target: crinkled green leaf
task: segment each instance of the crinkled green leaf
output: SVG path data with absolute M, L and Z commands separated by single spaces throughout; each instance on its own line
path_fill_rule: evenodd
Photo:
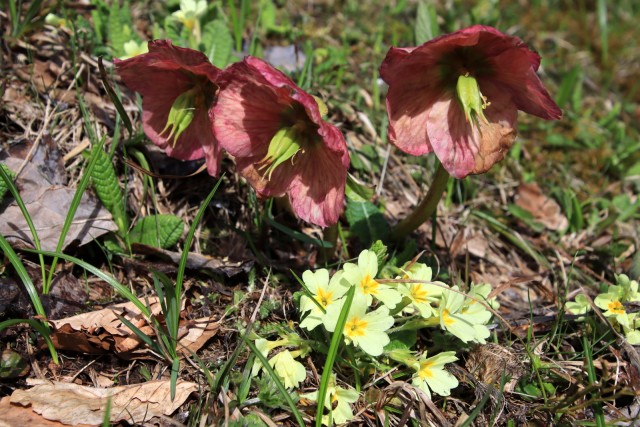
M 5 180 L 0 179 L 0 200 L 2 200 L 3 199 L 5 194 L 8 190 L 9 189 L 8 185 L 3 181 Z M 2 168 L 9 177 L 13 180 L 15 177 L 15 173 L 10 170 L 5 164 L 0 164 L 0 168 Z
M 115 222 L 118 227 L 120 234 L 124 235 L 128 229 L 128 220 L 125 209 L 122 192 L 110 156 L 101 149 L 97 153 L 98 158 L 91 175 L 93 186 L 96 193 L 99 199 L 112 215 Z M 94 150 L 98 150 L 97 146 Z
M 108 23 L 108 32 L 107 37 L 113 51 L 115 57 L 120 57 L 124 55 L 124 43 L 128 41 L 123 30 L 126 24 L 122 11 L 125 7 L 121 8 L 119 0 L 114 0 L 110 9 Z
M 169 248 L 176 244 L 182 235 L 184 228 L 184 222 L 180 218 L 173 215 L 163 214 L 144 217 L 138 221 L 131 231 L 129 236 L 131 242 L 141 243 L 146 245 L 164 248 Z
M 202 42 L 204 47 L 204 51 L 212 63 L 219 68 L 224 68 L 229 62 L 233 47 L 233 37 L 225 21 L 220 19 L 216 19 L 206 24 L 203 29 L 202 34 Z

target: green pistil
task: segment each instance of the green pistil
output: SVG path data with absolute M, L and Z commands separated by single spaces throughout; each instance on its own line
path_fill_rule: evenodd
M 273 172 L 277 167 L 287 160 L 292 159 L 298 152 L 302 150 L 300 142 L 300 133 L 297 125 L 281 128 L 274 136 L 270 142 L 267 154 L 259 163 L 258 171 L 266 168 L 264 175 L 269 181 Z
M 161 135 L 170 129 L 170 132 L 167 138 L 169 142 L 173 139 L 172 147 L 175 147 L 176 142 L 180 136 L 189 126 L 193 120 L 196 109 L 202 102 L 202 95 L 198 87 L 196 87 L 184 93 L 177 97 L 172 106 L 167 120 L 167 124 L 160 134 Z
M 458 79 L 456 87 L 456 93 L 464 111 L 467 122 L 476 121 L 480 119 L 485 123 L 489 123 L 484 115 L 483 110 L 491 104 L 481 92 L 477 80 L 467 73 L 465 75 L 461 75 Z

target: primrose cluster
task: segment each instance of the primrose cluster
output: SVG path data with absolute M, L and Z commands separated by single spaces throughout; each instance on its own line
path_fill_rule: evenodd
M 616 280 L 617 284 L 608 286 L 605 292 L 601 293 L 595 298 L 593 302 L 595 306 L 602 310 L 603 314 L 617 331 L 624 333 L 629 343 L 633 345 L 640 345 L 640 312 L 627 312 L 626 304 L 640 301 L 640 294 L 638 291 L 638 282 L 630 279 L 627 275 L 622 274 L 616 276 Z M 587 297 L 583 293 L 576 296 L 575 301 L 566 303 L 566 308 L 573 314 L 578 315 L 585 314 L 591 311 L 592 307 Z
M 414 332 L 424 328 L 437 328 L 465 343 L 485 343 L 490 334 L 487 325 L 497 304 L 494 298 L 489 299 L 491 288 L 489 284 L 471 285 L 467 292 L 433 279 L 432 269 L 420 262 L 409 262 L 397 270 L 401 273 L 392 279 L 379 279 L 379 258 L 373 250 L 363 250 L 356 263 L 346 263 L 331 276 L 327 269 L 307 270 L 302 274 L 303 290 L 299 305 L 301 321 L 299 327 L 309 331 L 309 335 L 331 337 L 338 332 L 342 337 L 340 352 L 346 354 L 354 366 L 371 365 L 378 369 L 399 368 L 411 377 L 412 384 L 430 396 L 432 392 L 446 397 L 459 381 L 444 368 L 446 364 L 456 361 L 455 351 L 447 351 L 428 357 L 426 351 L 417 352 L 407 345 L 399 346 L 393 336 L 408 331 Z M 295 333 L 289 332 L 272 341 L 262 338 L 255 339 L 256 348 L 266 357 L 273 353 L 268 361 L 287 389 L 298 388 L 307 378 L 307 370 L 301 361 L 318 347 L 326 346 L 327 342 L 319 343 Z M 359 390 L 338 386 L 336 375 L 332 374 L 325 405 L 329 411 L 333 402 L 339 402 L 332 413 L 332 421 L 338 423 L 349 421 L 352 416 L 350 404 L 358 400 Z M 252 373 L 257 376 L 262 366 L 256 359 Z M 317 391 L 303 395 L 306 399 L 317 400 Z M 322 333 L 310 333 L 320 327 Z

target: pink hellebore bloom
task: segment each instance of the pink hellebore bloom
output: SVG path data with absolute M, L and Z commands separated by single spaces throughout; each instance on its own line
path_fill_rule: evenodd
M 209 62 L 204 54 L 195 50 L 173 46 L 170 40 L 156 40 L 148 44 L 149 52 L 123 61 L 115 60 L 117 71 L 126 86 L 140 93 L 143 98 L 143 123 L 144 131 L 152 142 L 162 148 L 168 156 L 182 160 L 193 160 L 205 157 L 209 174 L 213 176 L 217 175 L 221 159 L 221 149 L 213 135 L 208 112 L 214 103 L 218 87 L 217 82 L 220 70 Z
M 239 171 L 255 189 L 259 196 L 268 197 L 288 194 L 294 212 L 305 221 L 322 226 L 328 226 L 336 223 L 342 211 L 349 157 L 344 137 L 336 127 L 325 122 L 322 117 L 327 108 L 319 99 L 305 92 L 286 76 L 262 60 L 249 56 L 242 61 L 234 64 L 223 71 L 217 103 L 211 112 L 215 136 L 224 149 L 234 156 Z
M 438 37 L 415 48 L 390 48 L 381 67 L 381 76 L 389 86 L 386 103 L 389 116 L 389 136 L 392 143 L 409 154 L 420 155 L 434 151 L 448 173 L 457 178 L 485 172 L 502 159 L 515 140 L 516 134 L 517 109 L 548 120 L 561 118 L 561 111 L 551 98 L 536 74 L 540 61 L 539 55 L 531 50 L 519 38 L 508 36 L 491 27 L 477 25 L 456 32 Z

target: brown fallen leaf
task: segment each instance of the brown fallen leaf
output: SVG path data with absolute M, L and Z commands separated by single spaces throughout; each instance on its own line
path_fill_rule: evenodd
M 107 352 L 113 352 L 124 359 L 148 357 L 151 353 L 150 349 L 145 346 L 141 339 L 118 318 L 123 317 L 150 337 L 155 337 L 155 330 L 148 323 L 140 311 L 131 302 L 127 302 L 91 312 L 84 313 L 64 319 L 50 321 L 53 331 L 51 339 L 58 350 L 66 350 L 92 354 L 101 354 Z M 178 350 L 183 354 L 197 351 L 212 337 L 216 334 L 221 322 L 212 318 L 203 318 L 195 320 L 182 320 L 179 331 Z M 153 297 L 146 302 L 152 314 L 158 318 L 162 316 L 159 298 Z M 184 311 L 184 300 L 182 308 Z
M 58 159 L 62 158 L 57 149 L 42 143 L 15 181 L 17 187 L 35 226 L 42 248 L 49 251 L 55 250 L 76 189 L 65 186 L 66 177 L 57 170 Z M 93 197 L 84 193 L 64 243 L 63 249 L 74 242 L 83 245 L 106 233 L 118 229 L 108 211 Z M 4 203 L 0 208 L 0 233 L 11 243 L 33 247 L 31 233 L 21 211 L 15 202 L 8 204 Z M 10 155 L 1 161 L 13 172 L 17 172 L 24 162 L 23 158 Z M 6 201 L 12 200 L 7 196 Z
M 136 425 L 162 415 L 169 416 L 179 408 L 193 392 L 198 391 L 198 384 L 178 380 L 174 401 L 170 397 L 170 380 L 151 381 L 146 383 L 109 388 L 96 388 L 69 383 L 35 380 L 36 385 L 28 390 L 15 390 L 10 398 L 10 409 L 17 406 L 27 408 L 48 420 L 70 425 L 84 424 L 97 426 L 102 424 L 108 399 L 111 398 L 110 423 L 117 423 L 123 421 Z M 0 419 L 4 419 L 3 412 L 0 412 Z M 0 411 L 5 408 L 0 406 Z
M 46 419 L 32 410 L 30 407 L 26 407 L 19 405 L 15 405 L 10 403 L 11 397 L 7 396 L 0 400 L 0 427 L 20 427 L 27 426 L 50 427 L 62 427 L 66 425 L 57 421 L 51 421 Z M 93 427 L 92 425 L 84 424 L 75 424 L 75 427 Z
M 515 200 L 516 205 L 530 212 L 534 217 L 536 221 L 542 224 L 547 228 L 551 230 L 560 230 L 565 229 L 568 225 L 568 221 L 566 217 L 563 213 L 559 205 L 552 199 L 544 195 L 540 187 L 535 183 L 521 183 L 518 188 Z

